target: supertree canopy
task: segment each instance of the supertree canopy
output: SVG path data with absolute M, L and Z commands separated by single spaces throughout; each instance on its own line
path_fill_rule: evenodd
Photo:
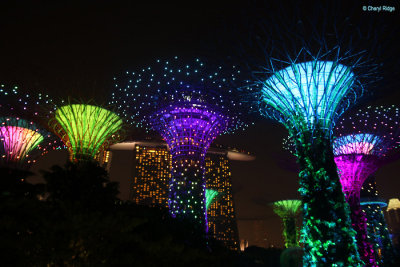
M 53 130 L 63 141 L 69 152 L 71 161 L 93 160 L 100 153 L 110 145 L 120 140 L 123 123 L 122 119 L 115 113 L 99 106 L 79 103 L 80 104 L 68 104 L 58 107 L 55 112 L 53 118 L 48 122 Z
M 388 207 L 387 203 L 383 199 L 379 198 L 377 187 L 374 175 L 371 175 L 364 183 L 361 189 L 361 206 L 367 220 L 367 241 L 372 244 L 375 254 L 375 258 L 380 266 L 392 266 L 395 256 L 392 242 L 383 212 L 383 208 Z
M 346 199 L 350 206 L 351 212 L 352 226 L 357 232 L 357 242 L 359 249 L 359 253 L 368 266 L 374 266 L 375 257 L 371 242 L 367 241 L 367 227 L 365 215 L 361 210 L 360 201 L 360 191 L 363 184 L 367 178 L 386 162 L 394 159 L 398 157 L 400 153 L 400 148 L 399 143 L 400 139 L 399 114 L 399 109 L 393 106 L 389 107 L 370 107 L 358 111 L 356 114 L 342 118 L 336 128 L 336 133 L 337 137 L 333 144 L 336 164 L 340 175 L 340 179 Z
M 282 201 L 277 201 L 273 203 L 273 211 L 279 216 L 280 216 L 283 222 L 283 234 L 285 242 L 285 248 L 294 247 L 299 247 L 299 236 L 297 227 L 296 222 L 297 218 L 301 212 L 301 200 L 280 200 Z
M 46 153 L 50 150 L 60 148 L 56 138 L 48 132 L 39 124 L 50 114 L 44 111 L 43 106 L 52 103 L 48 95 L 36 94 L 31 95 L 21 93 L 18 87 L 9 88 L 4 85 L 0 85 L 0 158 L 0 167 L 24 169 L 29 168 L 30 164 L 35 162 L 38 157 Z
M 332 129 L 336 120 L 356 99 L 363 90 L 356 71 L 362 64 L 358 55 L 350 56 L 346 59 L 340 56 L 340 48 L 336 47 L 326 53 L 319 52 L 313 53 L 304 48 L 300 50 L 299 54 L 286 62 L 271 58 L 269 64 L 258 83 L 261 87 L 259 98 L 259 106 L 261 114 L 280 122 L 288 129 L 300 169 L 300 192 L 303 204 L 303 217 L 302 240 L 304 244 L 304 266 L 313 266 L 318 263 L 359 266 L 360 262 L 355 242 L 355 232 L 351 229 L 348 209 L 341 188 L 331 148 Z
M 221 193 L 220 194 L 217 190 L 207 189 L 206 190 L 206 209 L 207 211 L 210 206 L 210 205 L 217 201 L 218 198 Z
M 131 122 L 145 127 L 149 130 L 153 130 L 159 133 L 167 143 L 172 156 L 172 179 L 170 180 L 168 201 L 170 212 L 173 217 L 187 218 L 199 223 L 200 227 L 207 231 L 207 219 L 205 195 L 206 184 L 204 174 L 205 170 L 204 161 L 205 155 L 211 143 L 218 136 L 247 126 L 246 122 L 242 120 L 242 115 L 247 112 L 239 99 L 239 94 L 233 89 L 246 84 L 238 76 L 242 74 L 237 67 L 223 68 L 214 64 L 207 65 L 198 59 L 183 63 L 176 57 L 168 61 L 157 60 L 153 65 L 142 69 L 136 72 L 128 72 L 122 77 L 116 79 L 116 90 L 113 94 L 111 104 L 116 104 L 124 116 L 131 118 Z

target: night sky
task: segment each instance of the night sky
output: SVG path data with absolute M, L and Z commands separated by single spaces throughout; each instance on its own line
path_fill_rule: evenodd
M 260 6 L 252 1 L 241 3 L 210 3 L 199 1 L 184 5 L 170 4 L 141 4 L 125 1 L 80 1 L 74 4 L 68 1 L 32 1 L 25 4 L 9 3 L 2 1 L 0 5 L 0 82 L 20 86 L 22 90 L 47 92 L 56 100 L 68 96 L 85 99 L 94 99 L 100 103 L 107 103 L 113 85 L 112 78 L 127 70 L 136 70 L 159 58 L 176 56 L 211 57 L 222 60 L 227 56 L 242 58 L 244 53 L 255 54 L 248 42 L 254 20 L 262 18 L 272 22 L 278 11 L 287 10 L 287 17 L 292 9 L 308 10 L 308 6 L 283 3 Z M 251 244 L 282 246 L 280 222 L 269 206 L 270 202 L 283 199 L 299 198 L 297 174 L 293 170 L 293 160 L 281 147 L 282 140 L 287 134 L 285 128 L 279 124 L 266 119 L 255 118 L 256 125 L 230 136 L 218 137 L 217 143 L 244 149 L 256 155 L 257 159 L 252 162 L 232 162 L 233 188 L 241 238 L 250 239 Z M 396 31 L 400 25 L 393 22 L 399 18 L 400 4 L 388 1 L 398 9 L 391 13 L 365 13 L 361 7 L 369 1 L 360 1 L 354 10 L 343 6 L 338 17 L 344 17 L 344 13 L 349 12 L 348 16 L 360 17 L 365 20 L 376 20 L 378 16 L 384 30 L 382 40 L 386 40 L 383 52 L 377 53 L 376 60 L 385 64 L 381 72 L 382 79 L 372 87 L 366 97 L 359 102 L 359 106 L 370 104 L 395 104 L 400 106 L 398 52 L 399 42 L 387 37 Z M 383 198 L 400 197 L 399 161 L 385 166 L 376 173 L 378 188 Z M 34 167 L 35 171 L 65 159 L 64 155 L 57 156 L 47 155 Z M 277 24 L 285 20 L 284 16 L 277 19 Z M 257 236 L 252 236 L 255 228 L 259 231 Z

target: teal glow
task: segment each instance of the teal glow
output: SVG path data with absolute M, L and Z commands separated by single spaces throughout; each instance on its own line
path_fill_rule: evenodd
M 287 126 L 294 127 L 298 129 L 312 129 L 318 122 L 324 128 L 331 129 L 332 124 L 339 112 L 338 108 L 342 100 L 350 91 L 355 79 L 355 77 L 350 68 L 332 61 L 320 61 L 316 60 L 303 63 L 292 64 L 286 68 L 276 72 L 262 84 L 262 101 L 266 104 L 274 108 L 279 115 L 272 116 Z
M 360 202 L 360 205 L 377 205 L 382 208 L 385 207 L 387 207 L 388 206 L 386 202 L 382 201 L 364 201 Z

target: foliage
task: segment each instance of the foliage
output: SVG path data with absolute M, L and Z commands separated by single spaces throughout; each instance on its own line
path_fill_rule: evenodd
M 22 173 L 14 171 L 2 170 L 2 179 L 0 210 L 2 216 L 0 220 L 0 230 L 2 258 L 2 266 L 258 266 L 254 260 L 222 247 L 219 243 L 205 237 L 202 231 L 197 231 L 188 221 L 171 218 L 167 210 L 137 205 L 129 202 L 121 202 L 116 197 L 116 184 L 109 181 L 106 172 L 93 161 L 79 163 L 67 163 L 65 167 L 53 166 L 51 170 L 42 173 L 48 184 L 39 186 L 30 185 L 21 180 Z M 35 196 L 40 193 L 44 200 L 39 200 Z
M 362 266 L 355 241 L 355 232 L 351 227 L 349 208 L 346 202 L 341 188 L 339 179 L 334 161 L 329 137 L 317 128 L 312 132 L 308 131 L 299 136 L 295 137 L 297 158 L 301 170 L 300 175 L 300 187 L 299 191 L 302 197 L 303 205 L 303 217 L 302 240 L 305 249 L 303 266 L 314 266 L 321 263 L 325 266 Z

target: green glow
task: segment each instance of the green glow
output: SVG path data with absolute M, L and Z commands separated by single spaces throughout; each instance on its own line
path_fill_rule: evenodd
M 60 136 L 70 153 L 70 160 L 75 161 L 78 159 L 91 158 L 95 158 L 96 155 L 110 145 L 116 138 L 116 133 L 122 128 L 122 121 L 119 116 L 112 112 L 97 106 L 81 104 L 71 104 L 60 107 L 56 110 L 55 114 L 54 131 Z
M 217 200 L 219 195 L 222 195 L 218 191 L 210 189 L 206 189 L 206 210 L 208 210 L 208 209 L 211 205 L 212 204 Z
M 301 206 L 302 202 L 299 200 L 280 200 L 282 201 L 277 201 L 273 203 L 273 210 L 277 215 L 281 217 L 284 227 L 283 234 L 285 242 L 285 248 L 294 247 L 299 247 L 299 235 L 298 230 L 296 226 L 296 217 L 300 214 L 301 210 Z

